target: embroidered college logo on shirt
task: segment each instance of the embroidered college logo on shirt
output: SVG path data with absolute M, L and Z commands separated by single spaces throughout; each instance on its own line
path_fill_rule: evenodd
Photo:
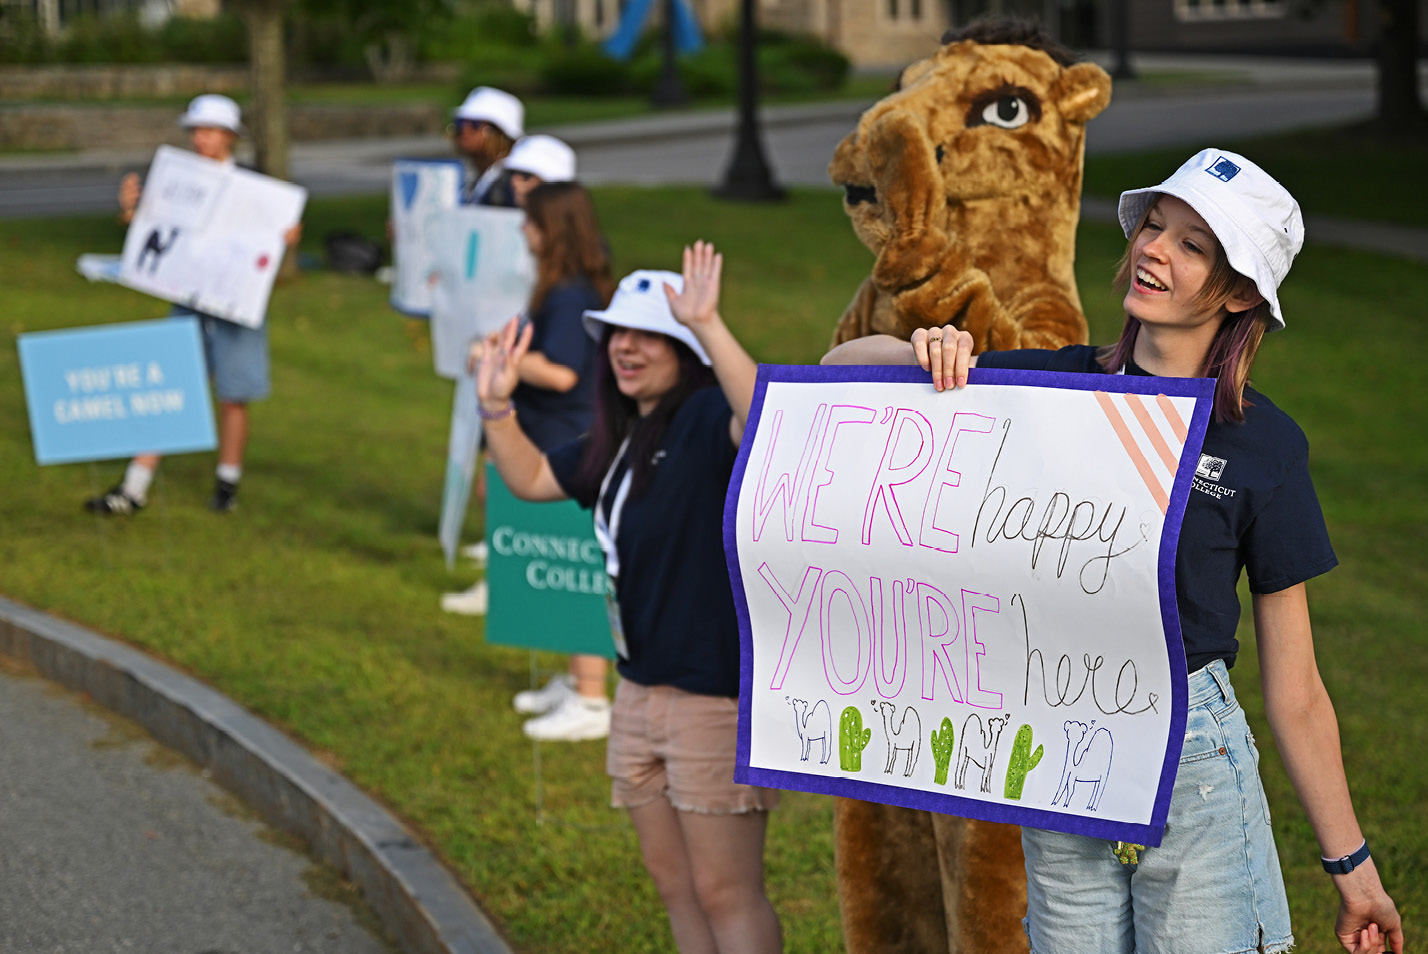
M 1202 454 L 1198 463 L 1192 485 L 1196 490 L 1218 499 L 1233 497 L 1238 492 L 1234 489 L 1218 484 L 1228 464 L 1226 460 L 1206 454 Z

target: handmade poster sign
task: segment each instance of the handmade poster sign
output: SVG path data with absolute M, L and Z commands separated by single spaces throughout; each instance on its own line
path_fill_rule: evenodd
M 429 317 L 431 308 L 432 253 L 429 244 L 431 218 L 458 205 L 464 165 L 456 159 L 434 160 L 398 159 L 393 163 L 390 205 L 392 232 L 393 279 L 389 301 L 393 308 L 405 314 L 418 317 Z
M 300 221 L 307 190 L 295 185 L 168 146 L 160 146 L 150 167 L 137 210 L 126 235 L 119 274 L 120 284 L 252 328 L 262 324 L 277 271 L 286 250 L 285 232 Z
M 1159 844 L 1184 733 L 1186 674 L 1174 594 L 1174 559 L 1179 527 L 1210 409 L 1212 381 L 975 369 L 968 388 L 938 394 L 916 368 L 763 367 L 731 486 L 725 517 L 726 550 L 741 622 L 743 661 L 737 781 L 827 793 L 1144 844 Z
M 212 449 L 216 442 L 203 353 L 195 318 L 129 322 L 116 325 L 22 334 L 16 340 L 37 464 L 48 464 L 127 457 L 141 453 L 181 453 Z
M 494 331 L 526 308 L 535 280 L 535 264 L 521 231 L 523 214 L 520 210 L 477 206 L 461 206 L 432 215 L 428 230 L 433 272 L 431 307 L 431 331 L 434 366 L 440 376 L 455 379 L 465 369 L 470 341 Z
M 487 642 L 555 651 L 615 657 L 606 609 L 607 580 L 603 552 L 594 535 L 591 514 L 574 502 L 530 503 L 515 498 L 502 482 L 493 465 L 488 465 L 486 515 L 490 604 L 486 622 Z

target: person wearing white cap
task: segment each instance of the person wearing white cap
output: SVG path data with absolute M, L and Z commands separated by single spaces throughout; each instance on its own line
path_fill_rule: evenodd
M 268 341 L 266 322 L 255 328 L 233 323 L 177 305 L 170 311 L 174 317 L 197 317 L 200 321 L 208 369 L 218 403 L 218 463 L 209 507 L 223 514 L 234 509 L 249 433 L 248 403 L 266 397 L 270 388 Z M 195 96 L 177 122 L 189 133 L 191 147 L 199 156 L 227 165 L 235 164 L 234 150 L 238 139 L 245 133 L 238 104 L 220 93 Z M 130 462 L 121 481 L 109 491 L 85 501 L 85 510 L 106 515 L 131 515 L 144 507 L 160 458 L 157 454 L 140 454 Z M 119 191 L 120 222 L 131 223 L 142 195 L 139 175 L 131 173 L 122 178 Z M 290 248 L 301 238 L 301 224 L 286 230 L 284 240 Z
M 492 87 L 480 86 L 472 90 L 461 104 L 453 110 L 450 130 L 454 147 L 468 167 L 461 197 L 462 204 L 470 204 L 511 207 L 514 203 L 503 161 L 524 133 L 524 108 L 520 100 L 512 94 Z
M 560 139 L 546 135 L 537 134 L 524 137 L 515 144 L 505 162 L 505 168 L 510 173 L 515 205 L 524 209 L 526 196 L 537 186 L 543 183 L 572 182 L 576 177 L 576 157 L 573 149 Z
M 717 312 L 722 258 L 702 241 L 684 253 L 683 273 L 638 270 L 622 279 L 608 308 L 585 312 L 585 329 L 602 347 L 595 417 L 588 435 L 543 454 L 524 434 L 511 398 L 530 333 L 508 323 L 477 369 L 477 389 L 491 457 L 510 490 L 525 500 L 574 499 L 594 511 L 596 535 L 605 550 L 610 614 L 620 673 L 607 749 L 613 804 L 627 808 L 643 858 L 665 904 L 678 951 L 760 953 L 781 951 L 780 923 L 764 889 L 762 856 L 768 811 L 777 803 L 775 791 L 734 783 L 740 640 L 723 548 L 722 521 L 725 494 L 753 397 L 756 367 Z
M 907 363 L 928 371 L 937 390 L 953 392 L 967 384 L 970 366 L 1216 379 L 1212 414 L 1178 538 L 1175 595 L 1190 679 L 1185 740 L 1162 843 L 1149 848 L 1023 827 L 1028 883 L 1027 935 L 1035 952 L 1283 952 L 1294 944 L 1286 896 L 1251 734 L 1228 677 L 1237 655 L 1238 583 L 1242 568 L 1248 576 L 1267 718 L 1294 788 L 1319 842 L 1322 862 L 1341 898 L 1334 932 L 1347 951 L 1403 951 L 1402 921 L 1381 880 L 1352 806 L 1341 755 L 1336 715 L 1315 663 L 1305 583 L 1337 565 L 1308 468 L 1308 441 L 1291 418 L 1248 384 L 1251 365 L 1265 333 L 1286 326 L 1278 291 L 1305 239 L 1300 207 L 1286 189 L 1252 161 L 1232 152 L 1207 148 L 1158 185 L 1122 193 L 1118 214 L 1129 244 L 1117 275 L 1127 316 L 1120 341 L 1108 347 L 1073 346 L 1056 351 L 971 352 L 971 336 L 953 326 L 915 331 L 909 341 L 887 338 L 850 342 L 825 355 L 825 363 Z

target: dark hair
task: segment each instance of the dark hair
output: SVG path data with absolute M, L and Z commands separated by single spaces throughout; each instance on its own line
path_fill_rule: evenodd
M 985 45 L 1019 45 L 1044 52 L 1062 67 L 1069 67 L 1077 62 L 1077 56 L 1046 32 L 1037 20 L 1023 17 L 986 15 L 975 19 L 962 28 L 948 30 L 941 39 L 943 45 L 968 40 Z
M 641 418 L 635 401 L 620 392 L 609 362 L 609 346 L 615 327 L 607 324 L 600 338 L 601 359 L 597 363 L 595 379 L 596 400 L 589 437 L 576 472 L 573 489 L 575 498 L 586 499 L 596 495 L 625 438 L 629 436 L 628 460 L 632 473 L 631 496 L 639 496 L 647 489 L 653 474 L 654 456 L 673 417 L 688 397 L 700 389 L 717 384 L 714 374 L 685 343 L 669 336 L 663 336 L 674 348 L 679 365 L 678 380 L 648 415 Z
M 535 312 L 554 285 L 576 278 L 584 278 L 599 294 L 602 306 L 610 301 L 613 290 L 608 249 L 600 230 L 593 204 L 588 192 L 576 182 L 553 182 L 537 185 L 526 197 L 525 215 L 541 234 L 541 246 L 537 261 L 537 279 L 530 300 L 530 312 Z
M 1253 406 L 1244 397 L 1244 389 L 1249 384 L 1251 369 L 1271 318 L 1270 305 L 1262 300 L 1245 311 L 1228 313 L 1211 342 L 1200 375 L 1216 379 L 1213 416 L 1216 422 L 1243 422 L 1245 406 Z M 1217 311 L 1253 287 L 1254 281 L 1232 269 L 1222 246 L 1217 243 L 1215 260 L 1203 286 L 1191 303 L 1209 312 Z M 1101 347 L 1097 356 L 1102 367 L 1110 372 L 1124 366 L 1131 360 L 1141 323 L 1128 313 L 1120 338 L 1116 345 Z M 1122 290 L 1129 286 L 1134 268 L 1132 252 L 1136 238 L 1160 200 L 1158 195 L 1146 208 L 1132 232 L 1114 278 L 1115 287 Z

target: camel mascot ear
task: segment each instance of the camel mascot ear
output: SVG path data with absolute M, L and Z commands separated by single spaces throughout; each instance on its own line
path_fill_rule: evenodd
M 992 19 L 947 37 L 939 52 L 904 69 L 897 89 L 873 105 L 836 149 L 829 167 L 830 179 L 844 189 L 844 206 L 854 231 L 877 259 L 833 333 L 833 344 L 876 332 L 907 338 L 915 328 L 955 323 L 973 333 L 976 351 L 1018 347 L 1056 348 L 1088 340 L 1073 270 L 1083 166 L 1085 124 L 1109 104 L 1112 80 L 1096 65 L 1075 62 L 1069 53 L 1023 22 Z M 834 809 L 836 870 L 846 949 L 851 954 L 914 954 L 1028 950 L 1021 922 L 1027 902 L 1019 828 L 841 798 Z

